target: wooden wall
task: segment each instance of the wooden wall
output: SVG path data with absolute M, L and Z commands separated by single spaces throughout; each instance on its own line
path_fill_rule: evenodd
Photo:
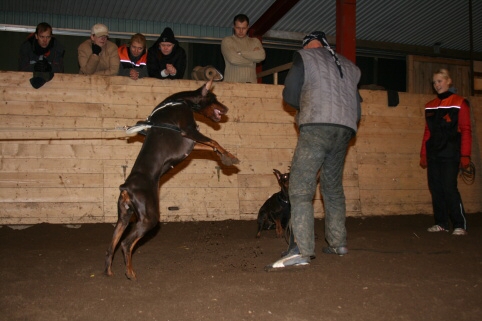
M 72 224 L 106 222 L 115 222 L 118 187 L 124 180 L 124 167 L 127 176 L 141 146 L 139 138 L 125 136 L 124 132 L 116 129 L 145 118 L 158 103 L 174 92 L 196 89 L 204 83 L 189 80 L 165 81 L 150 78 L 133 81 L 126 77 L 111 77 L 56 74 L 53 80 L 36 90 L 28 83 L 32 73 L 0 72 L 0 151 L 0 225 L 48 223 Z M 161 221 L 254 220 L 262 203 L 279 188 L 271 169 L 288 170 L 297 138 L 293 109 L 282 104 L 281 94 L 282 86 L 255 84 L 216 83 L 214 90 L 220 100 L 230 108 L 226 121 L 218 124 L 197 117 L 201 132 L 216 140 L 240 159 L 241 163 L 234 167 L 224 167 L 212 151 L 200 146 L 183 162 L 161 179 L 160 189 Z M 424 123 L 423 104 L 434 96 L 400 93 L 400 106 L 388 108 L 386 91 L 360 91 L 364 101 L 359 134 L 349 149 L 344 174 L 348 216 L 393 215 L 431 213 L 430 197 L 427 187 L 425 172 L 418 165 Z M 482 98 L 471 98 L 474 125 L 473 160 L 481 174 Z M 470 213 L 482 211 L 482 181 L 480 173 L 474 185 L 459 184 L 466 209 Z M 321 197 L 318 191 L 314 201 L 317 218 L 323 216 Z
M 452 79 L 453 85 L 457 89 L 457 93 L 463 96 L 471 96 L 471 86 L 472 86 L 470 78 L 471 73 L 470 66 L 470 61 L 463 60 L 439 58 L 409 55 L 407 58 L 407 92 L 414 94 L 435 94 L 432 83 L 433 79 L 433 73 L 439 69 L 444 68 L 448 70 Z

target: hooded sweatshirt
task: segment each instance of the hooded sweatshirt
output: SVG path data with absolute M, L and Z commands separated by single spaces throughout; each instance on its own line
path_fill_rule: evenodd
M 180 46 L 178 41 L 174 38 L 174 34 L 170 28 L 166 28 L 153 45 L 148 49 L 147 60 L 148 77 L 154 77 L 160 79 L 182 79 L 186 68 L 186 54 L 183 48 Z M 169 55 L 164 55 L 159 48 L 160 42 L 170 42 L 174 44 L 174 47 Z M 166 64 L 172 64 L 176 68 L 177 72 L 175 75 L 171 75 L 163 76 L 162 73 L 166 68 Z

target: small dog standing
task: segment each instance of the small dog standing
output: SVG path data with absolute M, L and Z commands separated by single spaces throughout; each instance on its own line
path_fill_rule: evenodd
M 281 188 L 281 190 L 270 197 L 262 206 L 259 211 L 257 220 L 258 224 L 258 232 L 256 237 L 259 238 L 263 229 L 269 230 L 276 226 L 276 237 L 283 237 L 283 231 L 287 228 L 290 218 L 290 209 L 291 209 L 288 192 L 289 182 L 289 173 L 282 174 L 279 170 L 273 168 L 273 171 L 276 176 L 278 183 Z

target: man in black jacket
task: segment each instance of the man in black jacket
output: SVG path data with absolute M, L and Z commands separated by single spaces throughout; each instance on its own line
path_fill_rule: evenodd
M 149 77 L 153 77 L 161 79 L 182 79 L 186 68 L 186 54 L 183 48 L 179 46 L 179 42 L 175 39 L 174 34 L 171 28 L 166 27 L 155 43 L 148 49 L 147 66 Z
M 30 35 L 26 41 L 21 46 L 19 56 L 19 62 L 18 71 L 33 71 L 33 76 L 30 80 L 31 84 L 36 90 L 52 79 L 55 73 L 64 73 L 64 68 L 63 59 L 65 51 L 63 47 L 52 35 L 52 28 L 47 22 L 43 22 L 37 25 L 35 33 Z
M 48 63 L 51 67 L 52 72 L 57 73 L 64 73 L 64 64 L 63 59 L 65 51 L 63 47 L 52 34 L 52 28 L 47 22 L 43 22 L 37 25 L 35 33 L 29 35 L 28 39 L 20 46 L 18 71 L 34 71 L 35 64 L 40 63 L 41 64 Z

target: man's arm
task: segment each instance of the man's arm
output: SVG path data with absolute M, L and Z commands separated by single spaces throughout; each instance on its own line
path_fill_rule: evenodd
M 105 74 L 113 76 L 118 74 L 120 64 L 120 60 L 118 52 L 118 46 L 111 42 L 108 42 L 105 47 L 107 51 L 108 50 L 107 54 L 109 55 L 109 69 L 105 70 Z
M 461 135 L 461 156 L 471 156 L 472 138 L 471 122 L 470 115 L 470 110 L 468 105 L 466 101 L 464 101 L 461 106 L 459 113 L 458 124 L 458 129 Z
M 240 55 L 248 60 L 249 60 L 255 63 L 258 63 L 264 60 L 265 60 L 265 51 L 260 41 L 256 38 L 250 38 L 251 43 L 250 44 L 250 50 L 242 51 L 240 51 Z
M 100 60 L 98 55 L 93 55 L 90 45 L 90 41 L 81 44 L 78 49 L 78 60 L 80 68 L 79 74 L 85 74 L 90 75 L 94 73 Z
M 29 54 L 29 51 L 31 51 L 31 46 L 28 41 L 22 44 L 20 48 L 19 55 L 18 70 L 21 71 L 33 71 L 33 64 L 30 63 L 31 59 L 32 60 Z
M 290 105 L 295 109 L 299 109 L 300 101 L 300 97 L 301 91 L 304 81 L 304 65 L 301 56 L 298 52 L 295 52 L 293 59 L 293 64 L 285 80 L 285 87 L 283 90 L 283 100 Z
M 234 44 L 231 39 L 228 37 L 222 40 L 221 46 L 221 50 L 225 60 L 229 62 L 231 65 L 244 66 L 251 66 L 254 62 L 244 57 L 239 53 L 237 51 Z

